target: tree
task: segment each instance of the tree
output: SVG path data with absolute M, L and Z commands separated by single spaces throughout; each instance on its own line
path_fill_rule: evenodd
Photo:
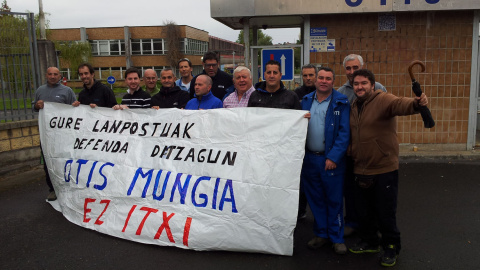
M 1 7 L 0 6 L 0 11 L 5 12 L 11 12 L 11 8 L 8 5 L 6 1 L 7 0 L 4 0 Z
M 272 37 L 264 33 L 263 32 L 262 30 L 258 29 L 257 32 L 257 46 L 269 45 L 273 45 L 272 38 Z M 236 42 L 245 45 L 244 40 L 244 32 L 245 31 L 241 30 L 238 37 Z M 253 46 L 253 31 L 254 30 L 250 29 L 249 44 Z M 258 63 L 260 66 L 261 62 L 260 50 L 257 52 L 258 56 Z
M 169 65 L 175 69 L 177 65 L 177 61 L 182 58 L 183 58 L 183 54 L 181 52 L 180 43 L 181 35 L 179 27 L 175 22 L 171 21 L 164 22 L 165 26 L 166 24 L 167 37 L 166 39 L 167 57 Z
M 70 41 L 64 42 L 54 41 L 56 50 L 60 51 L 60 58 L 62 62 L 63 66 L 67 66 L 71 69 L 72 73 L 78 76 L 77 71 L 78 73 L 77 67 L 82 63 L 87 62 L 91 62 L 92 56 L 92 51 L 91 46 L 89 42 L 82 42 Z M 75 77 L 74 75 L 71 77 Z
M 272 37 L 264 33 L 263 32 L 262 30 L 258 29 L 257 32 L 257 45 L 273 45 L 273 41 Z M 242 44 L 244 44 L 244 32 L 245 31 L 241 30 L 238 37 L 236 42 Z M 250 29 L 250 33 L 249 40 L 250 45 L 253 45 L 253 31 L 254 30 Z

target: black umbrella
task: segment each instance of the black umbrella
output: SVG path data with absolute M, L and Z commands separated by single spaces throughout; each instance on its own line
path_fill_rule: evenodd
M 412 81 L 412 89 L 416 96 L 420 97 L 422 93 L 422 90 L 420 85 L 415 79 L 413 74 L 412 69 L 414 65 L 420 65 L 423 73 L 425 70 L 425 66 L 421 61 L 415 60 L 410 63 L 408 70 L 410 76 Z M 420 112 L 424 123 L 424 127 L 427 128 L 432 128 L 436 125 L 433 119 L 430 111 L 427 106 L 420 106 Z

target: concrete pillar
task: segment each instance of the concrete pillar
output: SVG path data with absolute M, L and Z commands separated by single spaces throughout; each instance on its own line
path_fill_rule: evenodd
M 131 35 L 129 31 L 129 27 L 125 25 L 124 30 L 125 49 L 126 63 L 126 67 L 127 69 L 133 66 L 133 64 L 131 58 L 131 50 L 130 41 Z
M 40 80 L 41 80 L 40 84 L 45 84 L 46 82 L 46 72 L 47 68 L 52 67 L 58 67 L 59 69 L 57 58 L 57 56 L 54 43 L 52 41 L 48 40 L 37 40 L 37 45 L 38 51 Z

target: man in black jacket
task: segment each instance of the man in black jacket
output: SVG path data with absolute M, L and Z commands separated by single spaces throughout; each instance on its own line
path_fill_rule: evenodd
M 84 88 L 79 94 L 79 99 L 71 104 L 76 107 L 81 104 L 84 105 L 88 105 L 92 108 L 98 107 L 108 107 L 110 108 L 118 104 L 117 103 L 113 91 L 99 81 L 94 79 L 94 70 L 90 63 L 81 63 L 78 68 L 78 74 L 80 78 L 84 84 Z
M 213 83 L 212 86 L 211 91 L 213 95 L 222 101 L 227 92 L 226 91 L 229 87 L 233 85 L 233 80 L 232 76 L 227 73 L 223 71 L 219 70 L 219 58 L 215 52 L 206 52 L 203 57 L 203 64 L 204 68 L 203 72 L 199 75 L 207 75 L 211 78 Z M 190 83 L 190 98 L 193 98 L 195 93 L 195 82 L 198 75 L 192 79 Z
M 294 92 L 286 89 L 281 81 L 282 76 L 280 63 L 274 60 L 271 60 L 266 63 L 265 72 L 265 81 L 261 82 L 256 85 L 256 91 L 251 94 L 248 104 L 248 107 L 265 107 L 272 108 L 295 109 L 301 109 L 299 98 Z
M 175 85 L 175 80 L 176 78 L 171 68 L 164 68 L 160 74 L 160 78 L 162 85 L 160 92 L 152 97 L 151 104 L 152 108 L 156 109 L 171 108 L 184 108 L 189 100 L 189 93 L 180 89 L 180 87 Z
M 294 91 L 297 95 L 300 100 L 306 95 L 316 90 L 315 83 L 318 72 L 317 67 L 311 63 L 306 65 L 302 66 L 302 74 L 303 86 L 297 87 Z M 297 219 L 302 219 L 306 218 L 307 199 L 304 192 L 301 187 L 299 195 L 299 203 L 298 214 Z
M 302 75 L 303 85 L 299 87 L 298 87 L 294 90 L 300 100 L 306 95 L 316 90 L 315 86 L 315 82 L 317 74 L 317 68 L 315 65 L 311 64 L 307 64 L 307 65 L 302 66 Z

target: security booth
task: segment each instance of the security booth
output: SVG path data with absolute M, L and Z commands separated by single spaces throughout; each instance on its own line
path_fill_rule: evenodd
M 420 116 L 399 117 L 397 131 L 402 148 L 409 149 L 417 145 L 418 149 L 439 150 L 471 150 L 480 144 L 475 141 L 477 126 L 477 112 L 479 107 L 479 34 L 480 0 L 404 0 L 398 1 L 376 0 L 350 0 L 340 1 L 318 0 L 291 1 L 279 0 L 248 0 L 244 1 L 222 0 L 210 0 L 211 8 L 211 17 L 233 29 L 248 31 L 252 28 L 255 35 L 257 29 L 284 28 L 300 27 L 303 44 L 303 62 L 330 67 L 335 71 L 336 77 L 334 88 L 338 88 L 347 81 L 343 65 L 344 57 L 353 53 L 361 55 L 365 62 L 364 67 L 369 69 L 375 74 L 376 80 L 384 85 L 390 93 L 399 96 L 413 96 L 410 77 L 407 70 L 411 61 L 418 60 L 424 63 L 426 68 L 424 72 L 414 68 L 415 77 L 429 98 L 429 107 L 436 124 L 434 128 L 426 129 Z M 257 63 L 254 55 L 250 55 L 249 35 L 244 35 L 246 65 L 252 67 L 251 63 Z M 256 45 L 254 35 L 252 44 Z

